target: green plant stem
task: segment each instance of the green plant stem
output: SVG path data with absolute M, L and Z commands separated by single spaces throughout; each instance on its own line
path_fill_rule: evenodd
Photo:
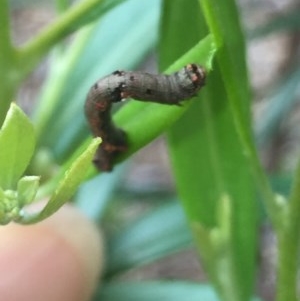
M 295 175 L 293 186 L 289 202 L 284 204 L 286 211 L 283 210 L 281 230 L 280 228 L 278 232 L 278 250 L 279 254 L 278 261 L 278 271 L 277 292 L 276 301 L 294 301 L 298 300 L 297 295 L 297 284 L 298 260 L 300 241 L 300 237 L 299 233 L 300 229 L 300 160 L 299 160 Z
M 1 22 L 0 31 L 0 61 L 1 63 L 5 63 L 7 59 L 11 57 L 11 53 L 12 48 L 10 36 L 9 12 L 7 1 L 3 0 L 1 1 L 0 2 L 0 18 Z
M 55 109 L 58 105 L 59 98 L 57 95 L 64 85 L 67 80 L 71 72 L 73 72 L 75 62 L 77 61 L 79 56 L 82 54 L 82 50 L 88 42 L 88 40 L 93 32 L 93 26 L 87 26 L 77 34 L 72 44 L 71 49 L 67 50 L 66 49 L 60 57 L 58 53 L 56 60 L 60 63 L 52 64 L 51 68 L 55 68 L 58 67 L 55 72 L 51 72 L 52 76 L 47 80 L 51 82 L 52 89 L 46 89 L 40 102 L 36 109 L 34 118 L 36 126 L 36 131 L 37 141 L 39 141 L 43 133 L 45 133 L 45 129 Z M 61 74 L 57 77 L 57 73 Z
M 243 145 L 247 152 L 245 152 L 257 185 L 260 192 L 265 202 L 265 206 L 269 217 L 275 230 L 278 231 L 280 228 L 281 223 L 280 219 L 280 215 L 278 213 L 278 208 L 276 204 L 275 197 L 270 184 L 264 170 L 262 166 L 253 142 L 248 141 L 241 135 L 243 134 L 239 132 L 241 141 Z M 236 116 L 234 116 L 235 120 L 234 120 L 237 125 L 242 121 Z
M 282 231 L 282 235 L 278 235 L 278 253 L 279 251 L 278 262 L 277 285 L 276 301 L 287 301 L 285 300 L 293 301 L 297 301 L 296 287 L 297 279 L 297 270 L 298 263 L 297 256 L 299 248 L 299 243 L 297 238 L 293 234 L 293 229 L 285 228 L 291 231 Z
M 55 0 L 56 8 L 57 12 L 62 13 L 66 11 L 69 7 L 71 3 L 70 0 Z
M 73 26 L 78 22 L 86 15 L 93 11 L 99 4 L 103 0 L 85 0 L 74 6 L 68 10 L 58 18 L 56 22 L 55 22 L 50 25 L 37 36 L 32 40 L 27 43 L 19 52 L 20 60 L 29 68 L 36 64 L 45 54 L 52 47 L 62 39 L 72 32 L 78 28 L 78 26 Z
M 1 128 L 13 97 L 15 91 L 16 83 L 18 79 L 15 72 L 15 49 L 11 42 L 10 32 L 10 28 L 9 9 L 7 1 L 3 0 L 0 3 L 0 18 L 1 22 L 0 31 L 0 128 Z

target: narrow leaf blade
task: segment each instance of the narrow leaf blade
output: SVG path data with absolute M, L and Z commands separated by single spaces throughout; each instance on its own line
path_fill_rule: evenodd
M 0 131 L 0 186 L 4 189 L 15 189 L 19 178 L 21 177 L 29 163 L 35 147 L 35 137 L 33 125 L 27 117 L 16 104 L 12 103 L 8 112 L 4 123 Z

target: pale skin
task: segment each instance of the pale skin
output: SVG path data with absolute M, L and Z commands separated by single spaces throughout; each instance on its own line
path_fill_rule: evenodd
M 76 209 L 68 205 L 46 220 L 35 225 L 27 226 L 12 224 L 0 227 L 0 263 L 1 269 L 0 278 L 0 292 L 1 300 L 19 301 L 89 301 L 98 282 L 103 262 L 103 255 L 101 235 L 93 224 L 89 221 Z

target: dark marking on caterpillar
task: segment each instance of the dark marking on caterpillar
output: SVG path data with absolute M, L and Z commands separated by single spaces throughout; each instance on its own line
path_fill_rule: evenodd
M 128 147 L 126 133 L 114 124 L 111 115 L 111 107 L 114 102 L 119 102 L 125 98 L 131 97 L 140 101 L 153 102 L 170 105 L 180 105 L 182 101 L 194 97 L 205 83 L 206 73 L 204 68 L 196 64 L 189 64 L 180 70 L 170 75 L 165 75 L 161 74 L 157 75 L 135 71 L 136 72 L 127 72 L 118 70 L 96 82 L 89 91 L 85 105 L 85 113 L 91 130 L 94 136 L 98 136 L 102 138 L 102 142 L 97 151 L 94 159 L 94 163 L 99 170 L 106 171 L 111 171 L 114 160 L 121 153 L 126 151 Z

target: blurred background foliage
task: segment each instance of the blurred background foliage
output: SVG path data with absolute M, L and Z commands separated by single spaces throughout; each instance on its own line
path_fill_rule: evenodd
M 115 169 L 115 173 L 96 176 L 83 184 L 75 197 L 78 206 L 105 229 L 109 253 L 105 279 L 112 281 L 95 295 L 95 300 L 183 300 L 188 295 L 188 300 L 218 300 L 210 286 L 200 286 L 185 282 L 186 280 L 207 282 L 206 276 L 197 260 L 185 217 L 178 202 L 164 137 L 160 137 Z M 100 20 L 86 27 L 57 47 L 28 78 L 20 90 L 17 101 L 25 111 L 30 114 L 38 129 L 38 152 L 31 168 L 35 172 L 41 170 L 45 179 L 51 178 L 59 164 L 63 163 L 89 134 L 82 110 L 86 92 L 92 83 L 102 76 L 118 69 L 132 70 L 137 69 L 156 73 L 158 69 L 156 48 L 158 44 L 162 6 L 160 0 L 141 1 L 128 0 L 109 11 Z M 253 126 L 257 146 L 263 163 L 275 191 L 284 195 L 288 194 L 300 147 L 299 104 L 300 83 L 299 78 L 300 6 L 297 0 L 278 1 L 240 0 L 238 4 L 247 44 L 247 58 L 250 76 L 252 96 Z M 21 45 L 55 19 L 56 14 L 66 9 L 70 3 L 66 1 L 30 1 L 12 0 L 11 7 L 14 39 L 17 45 Z M 274 300 L 276 248 L 273 235 L 261 209 L 260 231 L 261 245 L 257 262 L 259 269 L 256 292 L 264 300 Z M 178 279 L 169 283 L 154 281 L 139 283 L 139 280 Z M 190 24 L 180 24 L 184 33 Z M 129 287 L 117 282 L 130 281 Z

